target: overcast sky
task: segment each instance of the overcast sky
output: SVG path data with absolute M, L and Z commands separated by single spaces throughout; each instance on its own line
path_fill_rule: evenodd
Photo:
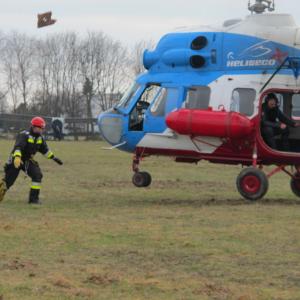
M 162 34 L 173 30 L 177 27 L 220 23 L 227 19 L 244 17 L 248 14 L 247 7 L 248 0 L 152 0 L 148 1 L 142 0 L 0 0 L 0 30 L 7 32 L 11 30 L 16 30 L 37 36 L 46 35 L 49 33 L 62 32 L 72 30 L 83 34 L 89 30 L 100 30 L 114 38 L 128 45 L 132 45 L 137 41 L 143 39 L 157 41 Z M 297 23 L 300 24 L 300 9 L 299 0 L 276 0 L 276 12 L 293 14 Z M 51 10 L 54 18 L 58 19 L 55 25 L 39 29 L 36 28 L 37 14 Z

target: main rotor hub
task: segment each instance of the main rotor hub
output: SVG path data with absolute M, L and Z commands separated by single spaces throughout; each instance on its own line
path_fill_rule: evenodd
M 248 6 L 249 12 L 250 10 L 252 14 L 254 13 L 258 14 L 262 14 L 263 13 L 267 10 L 270 12 L 274 11 L 275 9 L 275 5 L 274 1 L 276 0 L 256 0 L 255 4 L 251 5 L 251 4 L 250 0 L 249 1 Z

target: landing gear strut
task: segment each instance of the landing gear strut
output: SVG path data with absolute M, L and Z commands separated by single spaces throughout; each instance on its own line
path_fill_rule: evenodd
M 300 173 L 296 172 L 292 178 L 291 179 L 290 184 L 292 192 L 298 197 L 300 197 Z
M 147 172 L 140 172 L 138 167 L 141 159 L 141 156 L 137 154 L 136 153 L 133 159 L 133 163 L 132 167 L 134 172 L 134 174 L 132 178 L 132 183 L 137 187 L 147 187 L 151 184 L 152 180 L 151 175 Z

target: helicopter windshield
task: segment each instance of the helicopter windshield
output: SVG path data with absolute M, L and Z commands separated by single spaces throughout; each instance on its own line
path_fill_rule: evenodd
M 140 85 L 136 82 L 134 82 L 128 89 L 124 94 L 120 101 L 117 105 L 116 107 L 119 108 L 126 108 L 130 102 L 131 99 L 133 98 L 140 87 Z

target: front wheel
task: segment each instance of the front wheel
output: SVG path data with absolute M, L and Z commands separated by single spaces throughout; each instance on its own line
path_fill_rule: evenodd
M 294 175 L 295 176 L 291 178 L 290 184 L 292 192 L 298 197 L 300 197 L 300 175 L 297 171 Z
M 236 183 L 237 184 L 237 188 L 239 192 L 244 198 L 248 200 L 255 201 L 260 199 L 263 198 L 266 193 L 268 189 L 268 178 L 261 170 L 251 167 L 245 169 L 238 175 Z
M 147 172 L 137 172 L 133 175 L 132 180 L 133 184 L 137 187 L 146 187 L 150 185 L 152 180 L 151 175 Z

